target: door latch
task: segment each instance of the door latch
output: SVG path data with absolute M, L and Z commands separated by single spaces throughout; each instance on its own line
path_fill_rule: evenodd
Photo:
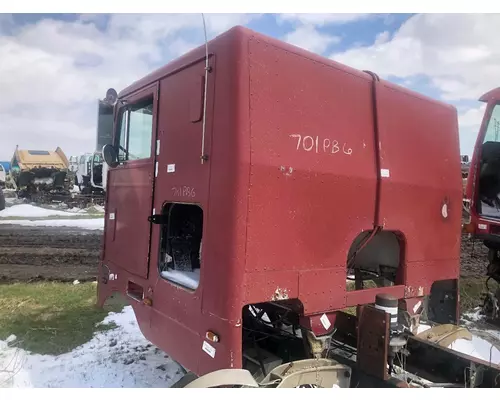
M 155 224 L 163 225 L 168 223 L 168 216 L 166 215 L 159 214 L 156 214 L 149 216 L 148 219 L 149 222 Z

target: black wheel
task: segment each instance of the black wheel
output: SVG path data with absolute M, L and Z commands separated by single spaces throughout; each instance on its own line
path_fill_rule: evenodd
M 198 378 L 194 373 L 189 372 L 186 374 L 172 385 L 170 388 L 183 388 L 187 385 L 193 381 Z

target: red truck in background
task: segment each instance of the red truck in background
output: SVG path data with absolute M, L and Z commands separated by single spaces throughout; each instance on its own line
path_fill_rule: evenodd
M 223 370 L 225 384 L 253 385 L 250 378 L 267 386 L 308 384 L 350 386 L 409 385 L 394 376 L 395 355 L 411 349 L 406 364 L 422 369 L 422 362 L 447 382 L 477 382 L 463 371 L 475 364 L 492 371 L 493 367 L 414 337 L 421 315 L 438 323 L 455 323 L 458 318 L 458 292 L 462 190 L 457 114 L 455 108 L 378 78 L 373 72 L 359 71 L 241 27 L 236 27 L 125 88 L 119 95 L 110 90 L 108 98 L 114 109 L 113 143 L 103 147 L 103 156 L 109 166 L 103 251 L 99 272 L 98 296 L 100 305 L 115 291 L 128 297 L 144 336 L 201 379 Z M 335 338 L 357 351 L 357 361 L 334 362 L 329 347 Z M 496 385 L 489 374 L 478 385 Z M 345 310 L 356 306 L 356 317 Z
M 479 100 L 486 103 L 486 109 L 478 135 L 470 164 L 464 202 L 465 211 L 467 219 L 464 225 L 464 231 L 470 234 L 473 238 L 482 240 L 489 251 L 489 264 L 486 272 L 488 279 L 486 284 L 488 289 L 482 311 L 492 320 L 498 320 L 500 316 L 500 289 L 489 289 L 488 280 L 493 279 L 496 283 L 500 283 L 500 260 L 499 256 L 500 244 L 500 110 L 500 88 L 496 88 L 483 95 Z

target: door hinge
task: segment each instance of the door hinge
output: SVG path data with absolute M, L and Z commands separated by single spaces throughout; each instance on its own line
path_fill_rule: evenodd
M 155 177 L 159 176 L 158 175 L 158 162 L 156 162 L 155 165 Z
M 159 138 L 156 142 L 156 155 L 158 156 L 160 153 L 160 142 Z
M 149 216 L 148 219 L 149 222 L 155 224 L 163 225 L 168 223 L 168 216 L 166 215 L 159 214 L 156 214 Z

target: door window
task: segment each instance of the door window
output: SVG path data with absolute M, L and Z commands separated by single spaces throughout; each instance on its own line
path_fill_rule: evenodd
M 479 201 L 477 205 L 477 211 L 483 215 L 492 218 L 500 219 L 500 126 L 500 105 L 497 103 L 492 112 L 486 130 L 481 153 L 479 183 Z
M 147 159 L 151 157 L 151 146 L 153 130 L 153 98 L 128 106 L 122 111 L 120 120 L 119 143 L 120 147 L 119 152 L 119 157 L 120 161 L 131 160 Z
M 166 223 L 162 225 L 160 240 L 160 258 L 159 267 L 161 277 L 192 291 L 196 290 L 200 281 L 201 255 L 202 247 L 203 221 L 203 210 L 199 205 L 191 204 L 167 203 L 163 206 L 162 215 L 166 217 Z
M 500 142 L 500 104 L 497 104 L 494 108 L 491 115 L 487 128 L 485 136 L 483 143 L 488 142 Z

